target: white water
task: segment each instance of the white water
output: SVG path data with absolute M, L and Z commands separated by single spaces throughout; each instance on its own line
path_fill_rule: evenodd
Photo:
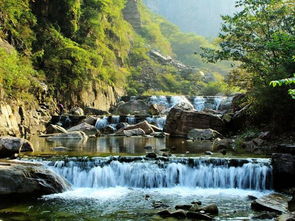
M 190 166 L 185 162 L 177 160 L 167 163 L 161 161 L 157 162 L 152 162 L 143 160 L 126 163 L 115 160 L 108 161 L 100 159 L 93 162 L 88 161 L 84 162 L 68 161 L 70 162 L 58 161 L 51 165 L 50 167 L 69 181 L 75 187 L 99 188 L 114 187 L 118 186 L 125 187 L 148 188 L 162 188 L 183 187 L 196 188 L 194 187 L 207 188 L 232 188 L 258 190 L 262 191 L 270 188 L 271 172 L 271 167 L 264 162 L 245 162 L 240 167 L 229 166 L 227 161 L 218 160 L 214 162 L 210 162 L 194 159 L 194 166 Z
M 196 110 L 198 111 L 202 111 L 206 109 L 216 110 L 220 110 L 222 106 L 227 106 L 227 108 L 230 107 L 232 101 L 232 97 L 222 96 L 210 96 L 206 97 L 204 96 L 200 96 L 192 97 L 191 99 L 193 103 L 193 104 L 190 102 L 186 96 L 171 96 L 168 100 L 168 97 L 164 96 L 151 96 L 149 100 L 150 105 L 151 104 L 157 104 L 163 106 L 168 110 L 172 108 L 176 105 L 182 103 L 187 103 L 193 105 Z
M 161 116 L 163 117 L 147 117 L 146 119 L 150 124 L 154 124 L 161 129 L 163 129 L 166 122 L 167 117 L 165 116 Z

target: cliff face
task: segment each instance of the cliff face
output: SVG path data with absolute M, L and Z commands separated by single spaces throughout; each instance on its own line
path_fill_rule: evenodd
M 183 31 L 187 32 L 191 32 L 208 37 L 217 37 L 222 21 L 220 15 L 232 14 L 237 9 L 233 6 L 235 5 L 235 0 L 144 0 L 145 4 L 154 12 L 164 17 L 179 26 Z
M 138 6 L 138 0 L 128 0 L 125 7 L 123 11 L 123 13 L 125 20 L 129 22 L 135 30 L 139 30 L 141 27 L 141 18 Z

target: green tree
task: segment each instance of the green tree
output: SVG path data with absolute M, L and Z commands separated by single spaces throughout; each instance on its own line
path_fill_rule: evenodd
M 212 62 L 230 59 L 240 62 L 240 69 L 250 74 L 248 75 L 251 87 L 249 90 L 249 97 L 253 104 L 253 110 L 259 118 L 268 120 L 272 117 L 277 122 L 283 122 L 287 119 L 293 118 L 294 102 L 290 97 L 284 96 L 289 87 L 272 88 L 268 85 L 270 81 L 292 77 L 295 67 L 291 57 L 295 55 L 295 12 L 293 0 L 238 0 L 236 5 L 242 9 L 232 16 L 223 16 L 224 23 L 220 36 L 219 50 L 209 49 L 204 49 L 203 56 Z

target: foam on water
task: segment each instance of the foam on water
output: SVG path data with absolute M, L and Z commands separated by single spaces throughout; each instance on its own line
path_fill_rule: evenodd
M 137 188 L 160 188 L 185 187 L 196 188 L 194 187 L 207 188 L 232 188 L 258 190 L 263 191 L 271 188 L 271 169 L 270 165 L 262 161 L 251 162 L 246 160 L 242 161 L 235 161 L 241 165 L 230 165 L 228 161 L 220 159 L 213 160 L 193 159 L 190 161 L 178 159 L 170 162 L 159 161 L 155 162 L 145 161 L 143 158 L 141 161 L 123 162 L 116 160 L 99 159 L 94 161 L 79 162 L 75 161 L 58 161 L 49 163 L 48 166 L 59 174 L 67 179 L 75 187 L 88 187 L 92 188 L 113 187 L 119 186 Z

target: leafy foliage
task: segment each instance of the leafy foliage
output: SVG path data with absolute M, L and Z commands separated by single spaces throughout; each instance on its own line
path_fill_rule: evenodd
M 232 16 L 223 16 L 224 24 L 220 36 L 220 49 L 205 49 L 203 54 L 209 61 L 226 60 L 231 59 L 240 62 L 240 70 L 247 74 L 248 86 L 250 86 L 249 91 L 249 100 L 254 103 L 253 110 L 260 119 L 268 120 L 272 117 L 278 121 L 282 122 L 291 117 L 290 113 L 294 110 L 294 102 L 288 97 L 284 95 L 288 89 L 287 87 L 276 88 L 276 89 L 269 87 L 269 82 L 274 80 L 288 78 L 292 77 L 295 68 L 292 59 L 295 53 L 295 37 L 294 33 L 295 21 L 295 17 L 294 2 L 287 0 L 269 0 L 265 1 L 239 0 L 236 5 L 242 7 L 241 11 Z

